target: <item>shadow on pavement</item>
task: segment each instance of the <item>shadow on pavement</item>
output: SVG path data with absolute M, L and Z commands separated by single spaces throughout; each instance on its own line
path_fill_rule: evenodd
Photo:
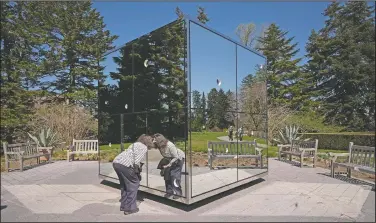
M 45 162 L 42 162 L 38 164 L 30 164 L 23 167 L 23 172 L 28 170 L 36 168 L 47 165 L 55 163 L 52 160 L 50 163 L 47 161 L 43 161 Z M 20 169 L 16 168 L 18 169 L 9 169 L 8 173 L 9 171 L 9 173 L 14 172 L 21 172 Z
M 7 209 L 7 205 L 1 205 L 1 210 L 5 209 L 6 207 Z
M 372 188 L 371 190 L 375 191 L 375 183 L 371 183 L 371 182 L 355 178 L 352 177 L 350 178 L 346 176 L 340 174 L 336 174 L 334 177 L 334 178 L 342 181 L 348 183 L 357 185 L 370 186 Z M 329 177 L 331 177 L 329 173 L 319 173 L 317 174 L 323 175 Z
M 179 202 L 161 197 L 156 195 L 146 193 L 142 191 L 139 191 L 138 194 L 137 200 L 141 202 L 144 201 L 144 198 L 157 202 L 188 212 L 192 211 L 205 205 L 235 193 L 254 185 L 258 184 L 265 181 L 264 179 L 260 178 L 248 183 L 232 189 L 202 200 L 190 205 L 183 204 Z M 101 184 L 115 188 L 120 189 L 120 185 L 106 180 L 102 180 Z
M 105 180 L 103 180 L 102 179 L 101 184 L 114 188 L 115 188 L 120 190 L 120 184 Z M 141 191 L 139 191 L 137 195 L 137 201 L 141 202 L 144 201 L 144 197 L 145 197 Z M 120 196 L 120 191 L 119 193 L 119 198 Z
M 283 162 L 291 165 L 295 167 L 301 168 L 300 166 L 300 162 L 293 160 L 291 161 L 287 159 L 289 158 L 285 157 L 282 157 L 281 160 L 278 160 L 278 158 L 274 159 L 279 162 Z M 303 168 L 313 168 L 313 166 L 312 165 L 308 165 L 305 163 L 303 163 Z

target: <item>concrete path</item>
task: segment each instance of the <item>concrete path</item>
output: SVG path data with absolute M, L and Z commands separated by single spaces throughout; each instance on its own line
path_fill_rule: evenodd
M 1 173 L 1 221 L 127 221 L 215 221 L 219 222 L 232 221 L 297 221 L 301 222 L 310 221 L 375 221 L 375 192 L 370 190 L 369 186 L 355 185 L 322 175 L 328 171 L 320 168 L 300 168 L 270 158 L 269 163 L 269 175 L 263 182 L 212 201 L 202 206 L 193 206 L 191 211 L 183 210 L 181 205 L 148 196 L 140 204 L 140 212 L 126 217 L 119 210 L 119 190 L 102 184 L 98 176 L 98 162 L 93 161 L 59 162 L 39 167 L 22 172 Z

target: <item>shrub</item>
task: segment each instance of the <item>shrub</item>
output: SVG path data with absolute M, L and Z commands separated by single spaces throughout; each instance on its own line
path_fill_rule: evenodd
M 267 138 L 270 145 L 274 144 L 273 139 L 277 138 L 279 134 L 279 131 L 285 127 L 288 119 L 294 114 L 294 110 L 293 112 L 287 105 L 269 105 L 268 110 L 268 125 Z M 254 136 L 260 137 L 267 134 L 263 134 L 261 135 L 256 135 Z M 261 132 L 265 132 L 265 129 L 260 129 L 264 131 Z
M 375 144 L 375 134 L 355 133 L 305 133 L 305 137 L 308 137 L 312 139 L 318 139 L 319 142 L 318 147 L 320 149 L 346 150 L 348 150 L 349 144 L 351 142 L 352 142 L 356 145 L 370 146 L 374 146 Z
M 96 119 L 94 119 L 90 112 L 83 108 L 75 105 L 59 104 L 45 104 L 36 108 L 35 114 L 33 116 L 29 124 L 32 128 L 34 134 L 40 131 L 40 129 L 49 128 L 57 134 L 58 140 L 70 144 L 73 138 L 80 139 L 84 139 L 93 135 L 97 136 L 98 123 Z
M 58 143 L 56 135 L 56 133 L 52 132 L 50 128 L 46 129 L 41 129 L 40 134 L 38 134 L 34 136 L 29 133 L 28 134 L 29 136 L 34 142 L 40 146 L 47 147 L 52 147 L 57 145 Z
M 223 132 L 221 128 L 220 130 L 220 128 L 215 126 L 216 127 L 211 128 L 210 131 L 213 132 Z
M 291 115 L 287 120 L 288 124 L 300 126 L 303 131 L 306 132 L 315 133 L 336 132 L 340 132 L 344 129 L 342 127 L 330 125 L 324 123 L 324 116 L 321 116 L 317 114 L 313 111 L 308 111 L 306 112 L 301 112 Z

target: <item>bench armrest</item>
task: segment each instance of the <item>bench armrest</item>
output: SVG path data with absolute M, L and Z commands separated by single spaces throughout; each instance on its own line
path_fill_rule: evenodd
M 9 155 L 7 154 L 12 155 L 20 155 L 24 152 L 5 152 L 4 155 Z
M 279 144 L 277 145 L 278 149 L 278 153 L 279 152 L 287 150 L 291 150 L 292 145 L 290 144 Z
M 300 151 L 306 152 L 317 151 L 315 148 L 299 148 Z
M 346 157 L 350 155 L 350 153 L 334 153 L 330 152 L 329 154 L 330 158 L 334 163 L 338 157 Z
M 260 148 L 256 147 L 255 150 L 257 151 L 258 155 L 262 155 L 262 152 L 264 148 Z
M 213 150 L 209 148 L 208 149 L 208 155 L 212 155 L 213 154 Z
M 208 155 L 208 160 L 210 160 L 210 158 L 213 154 L 213 150 L 209 148 L 208 147 L 208 152 L 207 157 Z
M 38 146 L 38 151 L 39 153 L 42 152 L 46 154 L 51 154 L 53 149 L 54 148 L 39 148 Z M 45 151 L 48 153 L 43 152 Z
M 287 147 L 291 147 L 291 144 L 278 144 L 277 147 L 283 148 Z

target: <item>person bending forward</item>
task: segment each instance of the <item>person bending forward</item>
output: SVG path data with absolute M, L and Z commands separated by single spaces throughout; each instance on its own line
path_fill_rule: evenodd
M 142 168 L 143 162 L 146 156 L 147 150 L 153 148 L 154 145 L 152 141 L 152 137 L 144 134 L 139 137 L 137 141 L 129 146 L 128 149 L 117 155 L 113 161 L 113 167 L 119 179 L 121 190 L 120 211 L 124 211 L 124 215 L 135 213 L 139 211 L 137 207 L 137 194 L 140 183 L 141 177 L 140 173 Z
M 168 180 L 165 180 L 166 192 L 165 197 L 171 197 L 173 194 L 173 198 L 176 199 L 180 196 L 182 196 L 181 180 L 182 168 L 184 163 L 185 157 L 185 153 L 174 145 L 172 142 L 167 139 L 161 134 L 158 133 L 153 136 L 153 141 L 155 145 L 159 150 L 162 156 L 170 160 L 170 162 L 163 167 L 169 172 L 164 174 L 169 174 Z

